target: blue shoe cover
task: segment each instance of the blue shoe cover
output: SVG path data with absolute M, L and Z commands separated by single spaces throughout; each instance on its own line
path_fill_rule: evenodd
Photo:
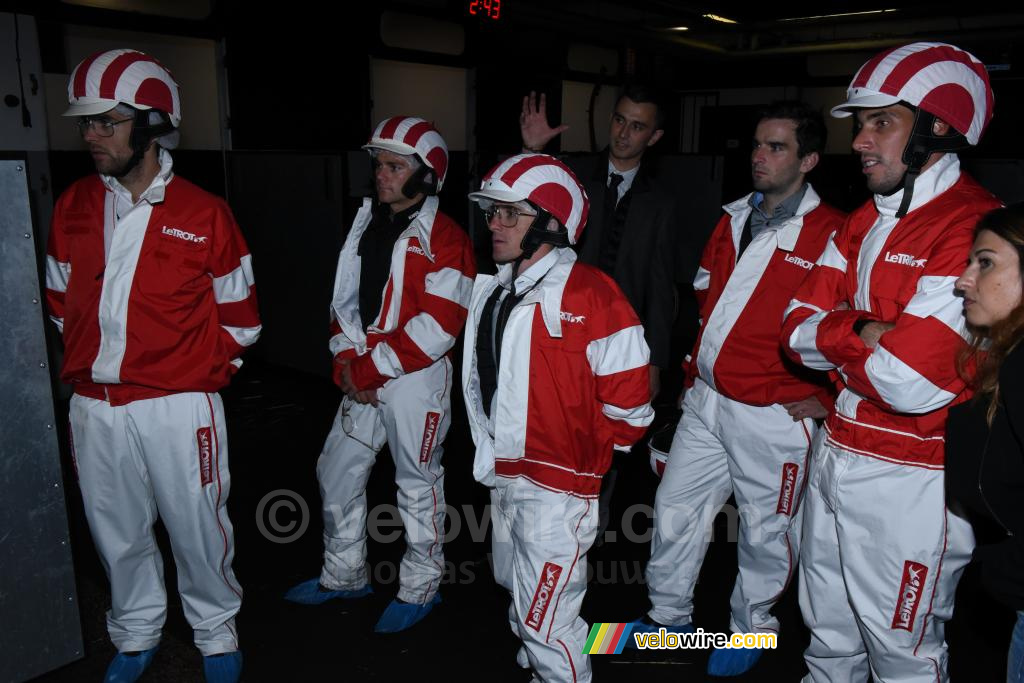
M 707 671 L 709 675 L 720 677 L 737 676 L 744 674 L 754 667 L 763 653 L 762 649 L 716 649 L 710 655 Z
M 658 633 L 662 627 L 669 633 L 692 633 L 696 630 L 690 621 L 684 624 L 668 625 L 657 623 L 646 616 L 629 623 L 631 629 L 625 647 L 632 649 L 638 649 L 633 634 L 638 633 Z
M 373 593 L 372 587 L 368 584 L 361 588 L 350 590 L 324 590 L 320 588 L 319 578 L 314 578 L 294 586 L 285 593 L 284 598 L 289 601 L 300 604 L 313 605 L 318 605 L 333 599 L 351 599 L 363 597 Z
M 407 629 L 419 622 L 430 613 L 434 606 L 441 602 L 440 594 L 436 594 L 427 604 L 414 604 L 401 602 L 396 599 L 390 603 L 373 629 L 378 633 L 396 633 Z
M 104 678 L 104 683 L 132 683 L 138 679 L 150 664 L 157 649 L 155 647 L 140 652 L 136 655 L 128 655 L 124 653 L 118 653 L 109 665 Z
M 238 650 L 231 652 L 203 657 L 204 675 L 207 683 L 237 683 L 242 667 L 242 653 Z

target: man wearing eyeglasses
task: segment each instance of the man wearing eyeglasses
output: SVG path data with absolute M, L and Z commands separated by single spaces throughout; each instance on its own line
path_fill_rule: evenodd
M 512 595 L 511 626 L 523 643 L 516 661 L 534 672 L 535 679 L 555 683 L 583 683 L 591 680 L 590 662 L 583 650 L 588 630 L 579 612 L 586 590 L 586 555 L 597 535 L 599 491 L 614 450 L 629 450 L 653 419 L 648 390 L 648 350 L 638 318 L 614 280 L 594 267 L 578 263 L 572 249 L 587 222 L 589 200 L 584 189 L 566 166 L 548 155 L 526 154 L 510 158 L 487 173 L 480 190 L 469 195 L 485 211 L 498 275 L 480 275 L 474 286 L 465 340 L 462 380 L 468 417 L 475 446 L 474 477 L 490 489 L 494 577 Z
M 257 339 L 260 329 L 250 254 L 226 203 L 173 174 L 169 150 L 177 146 L 180 109 L 178 86 L 164 66 L 141 52 L 121 49 L 94 54 L 77 65 L 68 86 L 70 109 L 98 173 L 75 182 L 56 202 L 48 246 L 47 299 L 52 318 L 62 332 L 65 350 L 61 379 L 75 389 L 70 405 L 72 450 L 90 531 L 111 583 L 111 608 L 107 616 L 108 634 L 119 652 L 107 670 L 106 681 L 135 681 L 150 664 L 159 643 L 167 608 L 163 564 L 152 529 L 158 514 L 171 538 L 183 608 L 203 658 L 206 681 L 236 682 L 243 664 L 234 620 L 241 603 L 241 589 L 232 571 L 233 532 L 226 510 L 230 481 L 224 411 L 219 394 L 241 364 L 240 354 Z
M 405 630 L 425 618 L 441 600 L 438 590 L 445 568 L 442 543 L 445 519 L 443 444 L 451 419 L 450 398 L 453 374 L 449 353 L 464 324 L 476 264 L 468 234 L 440 210 L 436 194 L 443 185 L 449 160 L 446 143 L 432 124 L 420 118 L 400 116 L 381 121 L 364 147 L 372 156 L 376 196 L 364 200 L 339 256 L 331 312 L 331 350 L 335 357 L 334 378 L 345 395 L 316 467 L 324 510 L 324 560 L 321 574 L 292 588 L 284 597 L 293 602 L 314 605 L 337 599 L 355 599 L 371 593 L 366 552 L 366 485 L 377 454 L 387 443 L 395 464 L 399 511 L 406 531 L 406 551 L 400 567 L 398 593 L 375 625 L 376 632 L 391 633 Z

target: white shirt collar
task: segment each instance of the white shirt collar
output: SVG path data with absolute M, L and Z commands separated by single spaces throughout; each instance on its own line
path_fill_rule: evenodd
M 918 176 L 914 184 L 913 193 L 908 213 L 915 210 L 933 199 L 950 188 L 960 178 L 960 166 L 958 156 L 954 153 L 946 153 L 930 167 Z M 901 189 L 889 196 L 874 194 L 874 203 L 880 215 L 892 218 L 900 207 L 905 189 Z
M 160 169 L 147 189 L 140 195 L 137 203 L 145 201 L 151 204 L 161 203 L 164 199 L 166 186 L 173 177 L 173 161 L 169 152 L 160 148 L 158 155 Z M 101 174 L 101 178 L 105 186 L 118 196 L 119 201 L 127 201 L 128 205 L 132 206 L 131 193 L 115 177 Z
M 605 185 L 607 188 L 609 176 L 613 173 L 618 174 L 623 178 L 617 189 L 620 198 L 628 191 L 637 176 L 640 166 L 640 164 L 626 171 L 621 171 L 615 168 L 610 159 L 608 165 L 608 169 L 605 181 Z
M 552 249 L 551 251 L 518 275 L 515 282 L 516 293 L 521 293 L 529 291 L 546 275 L 558 260 L 558 249 Z M 497 275 L 499 284 L 506 289 L 510 287 L 513 263 L 499 264 Z

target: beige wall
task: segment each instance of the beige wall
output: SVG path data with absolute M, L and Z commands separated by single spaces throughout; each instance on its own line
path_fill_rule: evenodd
M 444 138 L 450 150 L 464 152 L 467 148 L 467 70 L 460 68 L 419 64 L 389 60 L 371 59 L 371 88 L 373 104 L 371 112 L 371 126 L 388 117 L 399 115 L 418 116 L 434 123 Z
M 206 150 L 223 148 L 218 78 L 220 73 L 217 56 L 217 43 L 212 40 L 69 25 L 66 28 L 65 47 L 68 63 L 69 74 L 46 74 L 44 84 L 47 103 L 47 118 L 51 149 L 62 150 L 80 149 L 82 145 L 72 121 L 61 116 L 67 105 L 66 85 L 70 72 L 79 61 L 97 51 L 119 48 L 136 49 L 155 57 L 171 71 L 180 87 L 182 115 L 180 147 L 185 149 Z
M 583 151 L 590 151 L 589 134 L 589 116 L 590 98 L 594 84 L 572 81 L 563 81 L 562 96 L 562 121 L 571 127 L 562 134 L 561 149 L 568 152 Z M 594 131 L 598 150 L 603 149 L 608 143 L 608 131 L 610 118 L 613 112 L 619 89 L 614 86 L 602 86 L 594 107 Z M 559 123 L 551 120 L 552 125 Z

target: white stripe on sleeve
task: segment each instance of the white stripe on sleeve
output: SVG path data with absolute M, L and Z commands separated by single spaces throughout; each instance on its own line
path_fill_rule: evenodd
M 251 264 L 251 255 L 247 254 L 241 258 L 240 265 L 228 274 L 216 278 L 212 278 L 215 301 L 219 304 L 233 303 L 245 300 L 249 295 L 250 289 L 254 284 L 254 277 Z
M 897 412 L 923 414 L 943 407 L 952 401 L 956 395 L 937 386 L 879 344 L 865 363 L 864 371 L 869 380 L 882 399 Z
M 836 368 L 817 348 L 817 337 L 818 325 L 829 312 L 819 310 L 799 324 L 793 331 L 787 341 L 790 349 L 799 355 L 801 363 L 810 369 L 826 371 Z M 790 306 L 790 310 L 808 305 L 794 301 Z
M 66 292 L 67 284 L 69 280 L 71 272 L 71 267 L 70 263 L 57 261 L 56 259 L 48 255 L 46 259 L 46 287 L 54 291 L 61 292 Z
M 435 272 L 428 273 L 425 279 L 425 291 L 429 294 L 440 297 L 468 309 L 469 300 L 472 292 L 473 281 L 458 270 L 448 267 Z
M 405 332 L 421 351 L 433 361 L 444 355 L 455 344 L 455 338 L 445 331 L 432 315 L 426 312 L 422 312 L 408 320 L 404 328 Z
M 598 339 L 590 342 L 587 347 L 587 357 L 594 374 L 600 376 L 609 375 L 638 368 L 649 363 L 649 351 L 644 336 L 644 331 L 642 325 L 635 325 L 616 332 L 602 339 Z

